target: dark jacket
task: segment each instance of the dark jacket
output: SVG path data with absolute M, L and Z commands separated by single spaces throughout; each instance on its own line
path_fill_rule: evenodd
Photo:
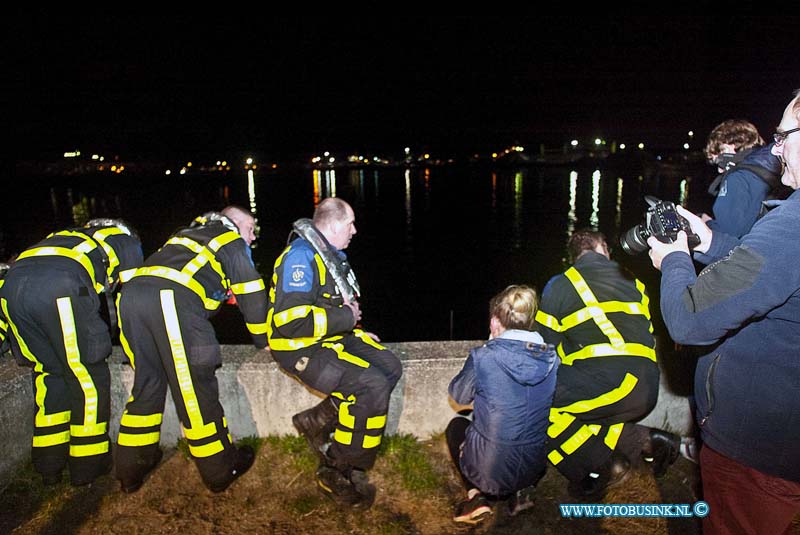
M 467 431 L 460 464 L 463 474 L 484 492 L 497 496 L 503 496 L 536 483 L 546 466 L 545 445 L 549 414 L 555 387 L 558 359 L 552 346 L 545 344 L 538 334 L 527 331 L 510 330 L 478 347 L 472 349 L 462 369 L 449 385 L 449 393 L 456 402 L 465 406 L 474 402 L 473 420 Z
M 788 199 L 762 217 L 741 240 L 715 232 L 707 256 L 718 259 L 697 275 L 690 256 L 680 252 L 671 253 L 662 260 L 661 307 L 664 320 L 674 341 L 687 345 L 715 345 L 713 351 L 699 359 L 695 375 L 696 416 L 704 442 L 721 453 L 762 472 L 800 483 L 800 394 L 800 270 L 796 267 L 800 261 L 800 191 L 795 191 Z
M 353 315 L 349 307 L 343 306 L 343 299 L 333 279 L 329 274 L 320 256 L 305 239 L 297 238 L 291 242 L 275 262 L 272 287 L 270 293 L 270 307 L 267 319 L 269 343 L 272 351 L 289 351 L 309 347 L 318 343 L 330 336 L 352 332 L 354 325 Z M 339 250 L 338 254 L 344 257 L 344 252 Z
M 754 150 L 738 164 L 726 173 L 713 206 L 713 220 L 707 224 L 712 230 L 724 232 L 736 237 L 741 237 L 749 231 L 762 212 L 762 202 L 771 196 L 775 189 L 781 188 L 779 177 L 781 170 L 780 160 L 771 153 L 772 143 Z M 769 182 L 764 178 L 770 178 Z
M 172 288 L 188 296 L 207 319 L 216 314 L 221 304 L 234 296 L 256 348 L 265 348 L 267 344 L 266 333 L 267 294 L 264 283 L 252 260 L 249 246 L 239 234 L 218 222 L 204 225 L 189 227 L 178 231 L 157 251 L 148 257 L 127 287 L 134 288 L 140 284 L 156 284 Z

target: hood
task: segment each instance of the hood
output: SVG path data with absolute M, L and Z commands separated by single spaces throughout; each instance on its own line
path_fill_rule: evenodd
M 499 337 L 488 341 L 485 346 L 492 354 L 497 365 L 502 371 L 520 385 L 531 386 L 538 384 L 548 377 L 556 369 L 558 358 L 554 346 L 545 343 L 538 333 L 527 331 L 507 331 Z M 518 333 L 528 333 L 523 335 Z

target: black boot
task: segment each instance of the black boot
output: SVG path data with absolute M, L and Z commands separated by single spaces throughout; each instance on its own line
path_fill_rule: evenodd
M 659 478 L 664 476 L 669 467 L 674 463 L 680 452 L 680 438 L 678 435 L 659 429 L 654 428 L 650 430 L 648 443 L 644 446 L 642 454 L 643 460 L 651 465 L 654 477 Z
M 568 491 L 573 498 L 598 500 L 603 497 L 605 493 L 608 489 L 621 483 L 626 479 L 630 472 L 630 461 L 620 452 L 614 451 L 608 461 L 600 468 L 596 471 L 589 474 L 579 481 L 573 481 L 569 483 Z
M 331 398 L 327 397 L 320 403 L 313 407 L 296 414 L 292 418 L 293 425 L 300 434 L 305 437 L 311 448 L 316 454 L 323 458 L 330 439 L 330 435 L 334 431 L 338 416 L 338 411 Z
M 369 483 L 366 471 L 337 463 L 323 454 L 323 459 L 316 473 L 317 486 L 323 494 L 340 504 L 348 506 L 355 510 L 361 511 L 369 509 L 373 504 L 376 492 L 375 486 Z
M 246 445 L 238 447 L 233 466 L 230 471 L 228 477 L 223 482 L 211 484 L 207 483 L 207 487 L 214 493 L 219 493 L 224 491 L 237 479 L 249 470 L 253 465 L 255 457 L 255 452 L 251 446 Z
M 143 484 L 147 475 L 155 469 L 163 457 L 162 449 L 158 448 L 154 450 L 153 456 L 150 460 L 141 462 L 144 467 L 140 474 L 136 477 L 128 478 L 120 478 L 121 488 L 124 493 L 133 493 L 139 490 Z

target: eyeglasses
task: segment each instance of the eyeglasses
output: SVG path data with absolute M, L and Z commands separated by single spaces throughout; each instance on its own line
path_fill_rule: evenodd
M 772 135 L 776 146 L 780 146 L 784 143 L 789 134 L 800 131 L 800 128 L 795 128 L 787 131 L 781 132 L 776 132 Z

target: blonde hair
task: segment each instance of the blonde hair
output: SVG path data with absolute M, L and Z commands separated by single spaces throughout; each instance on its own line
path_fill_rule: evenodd
M 526 285 L 510 285 L 491 299 L 489 309 L 490 317 L 496 317 L 504 328 L 511 329 L 532 330 L 538 305 L 538 296 L 536 290 Z

